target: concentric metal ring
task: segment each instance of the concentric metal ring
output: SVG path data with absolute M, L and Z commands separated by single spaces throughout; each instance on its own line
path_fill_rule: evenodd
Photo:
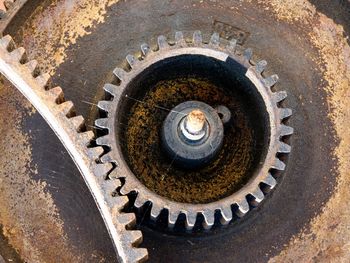
M 156 221 L 163 209 L 168 210 L 168 227 L 173 228 L 180 214 L 184 214 L 186 218 L 185 222 L 187 230 L 192 230 L 200 214 L 204 216 L 203 227 L 209 230 L 214 224 L 216 211 L 220 211 L 220 222 L 224 225 L 229 223 L 233 218 L 233 212 L 241 217 L 250 210 L 250 204 L 255 206 L 263 200 L 265 195 L 261 188 L 262 184 L 271 189 L 275 187 L 276 181 L 271 173 L 274 169 L 281 171 L 285 169 L 285 163 L 278 158 L 277 153 L 289 153 L 291 149 L 289 145 L 283 142 L 282 137 L 293 134 L 293 129 L 283 124 L 283 120 L 292 114 L 291 109 L 278 107 L 279 103 L 287 97 L 286 91 L 273 92 L 271 88 L 276 84 L 279 76 L 275 75 L 265 78 L 262 74 L 267 64 L 264 60 L 255 63 L 251 61 L 252 55 L 252 49 L 246 49 L 242 53 L 236 45 L 237 41 L 232 39 L 226 47 L 222 45 L 219 35 L 215 32 L 208 43 L 204 43 L 200 30 L 193 33 L 192 41 L 186 41 L 181 31 L 175 33 L 175 44 L 170 44 L 164 36 L 158 36 L 158 50 L 153 50 L 146 44 L 141 45 L 142 56 L 137 58 L 129 54 L 126 59 L 131 68 L 130 72 L 117 67 L 113 72 L 119 80 L 118 85 L 106 84 L 104 90 L 112 96 L 112 100 L 100 101 L 98 107 L 106 112 L 108 117 L 96 120 L 96 126 L 108 130 L 108 134 L 96 140 L 99 145 L 108 146 L 111 150 L 100 159 L 104 163 L 112 162 L 116 165 L 113 175 L 119 178 L 125 178 L 125 183 L 120 191 L 123 195 L 132 192 L 137 192 L 135 207 L 140 208 L 147 202 L 152 203 L 151 218 Z M 175 202 L 154 193 L 139 181 L 130 169 L 122 154 L 116 133 L 118 128 L 115 120 L 120 103 L 127 95 L 126 90 L 129 83 L 145 69 L 158 62 L 166 59 L 175 57 L 181 55 L 199 55 L 213 58 L 224 62 L 229 58 L 237 62 L 246 69 L 245 75 L 255 87 L 263 100 L 267 111 L 270 130 L 270 139 L 264 163 L 255 172 L 251 179 L 241 189 L 229 196 L 217 201 L 205 204 L 195 204 Z M 248 201 L 247 196 L 252 196 Z M 234 205 L 238 209 L 233 209 Z

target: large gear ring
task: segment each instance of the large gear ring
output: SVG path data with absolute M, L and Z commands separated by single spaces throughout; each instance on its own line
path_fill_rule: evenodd
M 187 230 L 192 230 L 200 214 L 204 217 L 203 224 L 204 229 L 210 229 L 214 224 L 216 211 L 220 211 L 220 220 L 221 224 L 227 224 L 232 220 L 235 213 L 239 216 L 245 215 L 250 209 L 250 204 L 255 206 L 264 199 L 263 185 L 270 189 L 274 188 L 276 184 L 272 171 L 281 171 L 285 169 L 285 164 L 279 158 L 278 153 L 289 153 L 291 149 L 289 145 L 283 142 L 282 137 L 293 134 L 293 129 L 283 124 L 283 120 L 292 114 L 291 109 L 279 107 L 281 101 L 285 99 L 287 95 L 285 91 L 272 92 L 272 88 L 278 80 L 278 76 L 274 75 L 265 78 L 262 74 L 267 64 L 264 60 L 257 63 L 251 61 L 252 53 L 251 49 L 242 50 L 237 45 L 237 40 L 230 41 L 227 46 L 223 46 L 218 34 L 214 32 L 208 44 L 203 42 L 201 31 L 196 31 L 193 35 L 192 41 L 186 41 L 181 31 L 175 33 L 175 43 L 170 44 L 164 36 L 158 36 L 158 50 L 153 50 L 146 44 L 141 45 L 142 54 L 139 59 L 129 54 L 126 59 L 130 68 L 129 72 L 117 67 L 113 72 L 118 79 L 118 85 L 106 84 L 104 88 L 112 99 L 98 102 L 99 108 L 107 113 L 107 118 L 96 119 L 96 126 L 108 130 L 108 134 L 97 139 L 97 144 L 109 147 L 110 151 L 100 159 L 103 163 L 110 162 L 116 165 L 114 172 L 116 177 L 125 178 L 125 183 L 120 191 L 123 195 L 132 192 L 137 192 L 135 207 L 140 208 L 149 201 L 152 205 L 150 214 L 152 219 L 156 220 L 164 209 L 168 210 L 168 226 L 173 228 L 180 214 L 186 215 L 185 224 Z M 127 95 L 129 83 L 140 75 L 143 71 L 156 63 L 169 58 L 173 58 L 181 55 L 196 55 L 208 57 L 225 62 L 230 58 L 241 65 L 244 69 L 245 76 L 254 86 L 265 104 L 270 130 L 268 146 L 263 164 L 259 166 L 250 180 L 240 189 L 231 195 L 220 200 L 204 204 L 196 204 L 176 202 L 160 196 L 149 189 L 138 180 L 129 167 L 122 153 L 118 140 L 117 132 L 118 126 L 116 120 L 120 104 Z

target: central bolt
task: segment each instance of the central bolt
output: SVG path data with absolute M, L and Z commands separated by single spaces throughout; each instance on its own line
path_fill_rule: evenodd
M 162 138 L 162 146 L 166 153 L 172 160 L 172 161 L 183 168 L 190 169 L 196 169 L 204 166 L 214 159 L 216 155 L 222 147 L 224 132 L 223 122 L 221 120 L 216 110 L 207 104 L 199 101 L 186 101 L 176 106 L 168 115 L 164 121 L 161 134 Z
M 197 141 L 202 139 L 207 133 L 206 117 L 204 113 L 200 110 L 198 109 L 194 109 L 182 120 L 180 124 L 180 128 L 182 133 L 185 138 L 191 141 Z

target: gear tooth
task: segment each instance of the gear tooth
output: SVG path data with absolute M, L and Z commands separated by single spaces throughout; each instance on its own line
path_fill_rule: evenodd
M 193 212 L 187 212 L 186 215 L 185 226 L 187 231 L 191 231 L 195 225 L 197 218 L 197 213 Z
M 96 140 L 97 145 L 106 146 L 110 147 L 110 143 L 109 140 L 108 135 L 104 135 L 106 136 L 98 137 Z
M 113 70 L 113 74 L 121 81 L 124 81 L 126 78 L 127 73 L 124 69 L 117 67 Z
M 263 81 L 266 87 L 267 86 L 269 88 L 273 87 L 277 82 L 279 78 L 277 74 L 273 74 L 275 75 L 272 75 L 264 79 Z
M 111 206 L 113 206 L 112 209 L 112 211 L 113 217 L 117 215 L 119 212 L 119 206 L 116 206 L 115 203 L 113 196 L 114 195 L 116 190 L 120 185 L 120 180 L 118 183 L 118 180 L 110 181 L 112 180 L 106 180 L 104 176 L 103 176 L 104 174 L 100 175 L 98 175 L 98 178 L 102 178 L 101 186 L 103 193 L 107 195 L 109 197 Z
M 149 45 L 145 43 L 144 42 L 141 46 L 141 51 L 144 56 L 146 56 L 152 52 L 152 51 Z
M 255 66 L 256 71 L 261 74 L 265 69 L 267 65 L 267 64 L 266 60 L 262 60 L 258 62 Z
M 183 47 L 187 46 L 187 44 L 184 38 L 183 32 L 179 31 L 175 32 L 175 41 L 176 45 L 181 46 L 179 47 Z
M 121 187 L 120 192 L 122 195 L 126 195 L 133 191 L 134 190 L 132 186 L 126 181 L 126 183 Z
M 137 246 L 142 243 L 142 237 L 143 239 L 142 232 L 138 230 L 127 230 L 129 231 L 125 231 L 121 237 L 124 243 L 126 244 L 130 244 L 133 246 Z M 137 261 L 133 261 L 131 262 L 135 262 Z
M 282 124 L 281 127 L 280 135 L 281 137 L 293 134 L 294 130 L 292 127 L 288 126 Z
M 193 44 L 196 45 L 201 45 L 203 40 L 202 38 L 202 34 L 201 31 L 198 30 L 194 32 L 193 35 Z
M 210 45 L 214 47 L 218 47 L 220 44 L 220 38 L 219 33 L 215 32 L 214 32 L 211 37 L 210 40 Z
M 165 49 L 169 47 L 169 45 L 167 41 L 167 38 L 165 36 L 161 35 L 159 35 L 157 40 L 159 49 L 162 50 L 160 49 Z
M 207 230 L 211 228 L 214 224 L 215 220 L 214 216 L 214 212 L 210 210 L 206 210 L 202 212 L 202 214 L 204 218 L 203 224 L 203 228 Z
M 130 67 L 132 68 L 136 67 L 134 66 L 137 65 L 138 61 L 138 59 L 133 56 L 134 55 L 128 54 L 126 57 L 126 59 Z
M 0 40 L 0 45 L 5 49 L 13 48 L 15 45 L 15 44 L 11 36 L 9 35 L 7 35 L 3 37 Z
M 95 126 L 96 126 L 103 129 L 109 129 L 109 119 L 107 118 L 102 118 L 100 119 L 96 119 L 95 122 Z
M 231 39 L 227 47 L 227 50 L 231 51 L 230 52 L 234 54 L 236 50 L 237 46 L 237 40 L 235 39 Z
M 14 50 L 10 53 L 13 59 L 19 62 L 24 62 L 27 58 L 25 49 L 22 47 L 20 47 Z
M 98 108 L 106 112 L 110 112 L 112 107 L 113 107 L 113 105 L 111 101 L 99 101 L 97 107 L 98 105 Z
M 105 163 L 101 164 L 99 163 L 95 165 L 94 170 L 94 174 L 97 176 L 103 176 L 107 174 L 113 167 L 112 164 L 108 163 Z
M 64 102 L 64 96 L 63 91 L 61 87 L 55 87 L 53 88 L 48 90 L 48 92 L 52 97 L 54 101 L 58 104 L 62 104 L 60 103 Z
M 152 220 L 156 221 L 158 218 L 162 210 L 162 208 L 154 203 L 152 203 L 152 206 L 150 215 Z
M 288 108 L 281 108 L 279 109 L 280 115 L 280 119 L 282 120 L 287 118 L 291 116 L 292 114 L 292 109 Z
M 264 199 L 264 195 L 260 188 L 258 186 L 254 191 L 250 193 L 254 198 L 254 201 L 255 205 L 259 203 Z
M 269 189 L 273 189 L 275 187 L 277 183 L 274 177 L 269 173 L 265 179 L 262 181 L 271 188 Z
M 140 208 L 145 204 L 147 200 L 143 198 L 143 197 L 139 192 L 135 200 L 134 205 L 136 208 Z
M 148 253 L 147 249 L 143 248 L 132 248 L 134 249 L 129 249 L 127 255 L 126 254 L 127 260 L 126 258 L 125 262 L 143 262 L 147 261 L 148 257 Z
M 118 86 L 111 84 L 107 83 L 109 84 L 105 84 L 104 86 L 104 90 L 108 93 L 114 97 L 118 94 Z
M 250 61 L 253 55 L 253 52 L 251 48 L 246 48 L 248 49 L 244 50 L 243 55 L 247 61 Z
M 69 119 L 70 122 L 76 131 L 79 132 L 85 127 L 85 122 L 84 118 L 80 115 L 76 116 L 75 116 Z
M 220 221 L 222 225 L 226 225 L 230 223 L 232 220 L 233 216 L 231 207 L 224 207 L 220 209 L 221 216 Z
M 33 76 L 38 75 L 39 73 L 38 62 L 35 60 L 31 60 L 29 61 L 25 64 L 26 66 Z
M 100 161 L 103 163 L 110 163 L 114 162 L 112 156 L 108 153 L 106 154 L 101 157 L 100 156 Z
M 94 133 L 91 131 L 87 131 L 79 134 L 81 138 L 82 141 L 85 145 L 86 146 L 90 145 L 91 142 L 94 138 Z
M 102 155 L 104 151 L 102 147 L 95 147 L 91 148 L 88 148 L 88 155 L 91 159 L 96 160 Z
M 282 101 L 287 98 L 287 92 L 285 91 L 279 91 L 274 93 L 273 92 L 274 99 L 276 103 L 278 103 Z
M 35 78 L 35 79 L 39 86 L 44 87 L 42 88 L 46 88 L 48 85 L 50 79 L 50 75 L 48 73 L 44 73 L 40 75 Z
M 129 198 L 126 196 L 116 196 L 114 197 L 113 198 L 114 202 L 113 209 L 116 209 L 114 210 L 118 211 L 118 215 L 129 203 Z
M 136 217 L 134 213 L 120 213 L 116 218 L 117 222 L 122 225 L 128 228 L 134 226 L 136 223 Z
M 172 229 L 172 227 L 173 229 L 178 218 L 180 211 L 173 211 L 169 210 L 168 221 L 168 228 Z
M 279 145 L 278 152 L 281 153 L 290 153 L 291 151 L 291 146 L 281 141 L 280 140 Z
M 285 163 L 280 160 L 277 158 L 276 157 L 275 162 L 272 167 L 272 168 L 277 170 L 282 171 L 285 169 Z
M 245 215 L 249 210 L 249 205 L 245 197 L 244 199 L 243 199 L 239 202 L 237 202 L 238 209 L 236 213 L 237 215 L 237 216 L 241 217 Z
M 66 101 L 62 103 L 57 105 L 61 113 L 68 117 L 70 117 L 74 112 L 74 106 L 72 102 L 73 101 Z

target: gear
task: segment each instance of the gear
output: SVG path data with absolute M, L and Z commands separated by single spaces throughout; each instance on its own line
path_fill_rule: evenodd
M 42 116 L 53 130 L 61 141 L 71 156 L 81 173 L 97 205 L 111 238 L 119 260 L 122 262 L 139 262 L 147 259 L 148 255 L 147 250 L 142 248 L 136 248 L 142 241 L 142 232 L 135 230 L 128 230 L 135 224 L 136 220 L 134 213 L 126 213 L 122 212 L 123 208 L 128 204 L 128 197 L 115 195 L 116 189 L 121 185 L 119 180 L 108 177 L 108 172 L 112 169 L 112 164 L 102 164 L 98 163 L 98 159 L 103 153 L 103 147 L 93 147 L 94 133 L 91 131 L 86 131 L 83 117 L 75 115 L 74 107 L 72 101 L 64 101 L 63 90 L 59 87 L 50 88 L 50 76 L 39 71 L 36 60 L 28 61 L 25 52 L 24 48 L 16 48 L 14 41 L 8 35 L 0 39 L 0 72 L 29 100 Z
M 117 67 L 113 72 L 117 79 L 115 84 L 105 84 L 104 89 L 111 99 L 98 102 L 99 108 L 107 113 L 107 117 L 95 120 L 96 126 L 108 130 L 108 134 L 98 138 L 96 141 L 98 145 L 110 147 L 110 151 L 101 158 L 102 163 L 114 163 L 116 167 L 112 174 L 118 178 L 125 178 L 125 183 L 119 191 L 125 195 L 135 191 L 137 195 L 134 205 L 137 209 L 148 203 L 152 204 L 150 215 L 152 220 L 157 220 L 162 210 L 168 210 L 168 227 L 173 228 L 181 213 L 186 216 L 185 223 L 187 230 L 192 230 L 196 223 L 200 214 L 204 217 L 203 224 L 204 229 L 210 229 L 214 224 L 216 211 L 220 211 L 220 223 L 226 225 L 233 219 L 234 213 L 241 217 L 250 210 L 250 205 L 257 206 L 264 198 L 266 188 L 271 189 L 275 187 L 276 181 L 272 175 L 274 171 L 281 171 L 285 169 L 285 164 L 279 157 L 278 153 L 289 153 L 291 149 L 289 145 L 283 142 L 281 138 L 293 134 L 293 129 L 281 122 L 292 114 L 291 109 L 278 107 L 287 96 L 285 91 L 272 92 L 272 88 L 278 80 L 278 76 L 274 75 L 264 78 L 263 73 L 267 63 L 263 60 L 256 63 L 252 62 L 252 49 L 241 50 L 234 38 L 225 46 L 217 33 L 213 34 L 208 43 L 203 43 L 201 31 L 195 31 L 191 42 L 184 39 L 183 32 L 176 32 L 174 44 L 169 41 L 163 36 L 158 36 L 158 50 L 152 50 L 148 44 L 141 44 L 141 57 L 136 57 L 132 55 L 127 55 L 126 60 L 130 67 L 128 71 Z M 121 104 L 130 92 L 130 83 L 136 79 L 150 68 L 158 67 L 162 63 L 167 66 L 167 59 L 179 57 L 193 55 L 205 57 L 225 63 L 231 59 L 243 68 L 243 75 L 251 82 L 262 99 L 268 115 L 269 141 L 264 162 L 259 167 L 250 180 L 242 188 L 230 195 L 219 200 L 203 204 L 197 204 L 176 202 L 163 197 L 153 192 L 140 182 L 128 166 L 118 141 L 118 112 L 121 108 Z

